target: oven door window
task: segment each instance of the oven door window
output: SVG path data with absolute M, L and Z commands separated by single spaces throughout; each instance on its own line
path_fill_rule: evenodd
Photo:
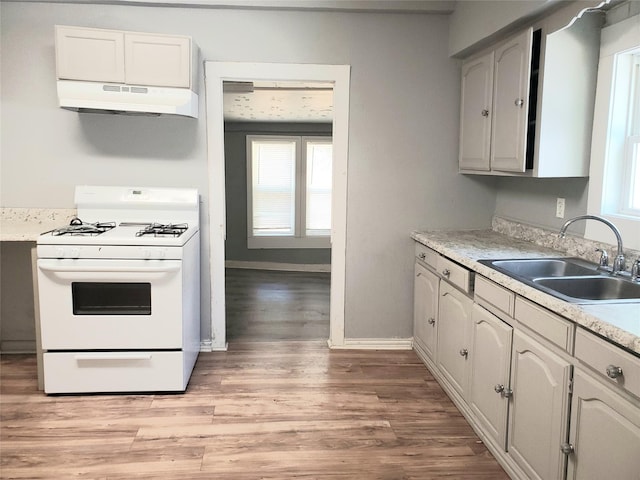
M 82 282 L 72 282 L 73 315 L 151 315 L 151 283 L 132 283 Z

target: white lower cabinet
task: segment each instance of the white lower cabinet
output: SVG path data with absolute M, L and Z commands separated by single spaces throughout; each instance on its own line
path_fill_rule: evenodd
M 455 392 L 462 398 L 466 398 L 470 368 L 469 354 L 470 344 L 472 299 L 443 280 L 440 284 L 438 312 L 439 323 L 437 331 L 437 347 L 436 364 L 441 374 Z
M 433 361 L 435 361 L 437 335 L 438 297 L 439 277 L 417 262 L 415 266 L 414 291 L 414 343 L 419 348 Z
M 574 323 L 484 278 L 467 271 L 470 278 L 451 284 L 462 272 L 447 275 L 452 268 L 464 269 L 428 250 L 438 261 L 429 263 L 433 272 L 416 263 L 414 344 L 425 363 L 511 477 L 520 480 L 640 480 L 640 359 L 584 329 L 576 328 Z M 475 302 L 465 292 L 471 293 L 475 281 Z
M 471 367 L 468 401 L 469 406 L 485 433 L 493 439 L 502 449 L 506 449 L 507 421 L 510 391 L 509 380 L 513 328 L 477 304 L 474 304 L 472 314 Z
M 572 365 L 566 360 L 520 331 L 514 331 L 511 372 L 511 384 L 512 394 L 509 417 L 507 450 L 509 455 L 531 479 L 563 479 L 566 458 L 560 448 L 567 437 L 569 399 Z
M 628 400 L 615 392 L 611 387 L 604 385 L 579 369 L 575 369 L 569 442 L 566 446 L 569 460 L 567 478 L 573 480 L 599 480 L 603 479 L 628 480 L 638 480 L 640 476 L 640 402 Z

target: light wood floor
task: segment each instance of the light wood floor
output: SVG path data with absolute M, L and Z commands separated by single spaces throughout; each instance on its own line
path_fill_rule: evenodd
M 229 342 L 240 340 L 268 341 L 277 340 L 328 340 L 329 333 L 330 273 L 295 272 L 234 269 L 226 269 L 226 318 L 227 338 Z
M 185 394 L 47 396 L 37 391 L 35 355 L 3 355 L 0 361 L 1 451 L 0 478 L 121 480 L 128 479 L 219 479 L 226 480 L 303 478 L 308 479 L 507 479 L 506 475 L 412 351 L 329 351 L 324 341 L 288 342 L 231 342 L 229 352 L 201 353 Z

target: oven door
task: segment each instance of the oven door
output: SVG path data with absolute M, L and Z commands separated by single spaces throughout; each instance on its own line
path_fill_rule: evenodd
M 183 285 L 181 260 L 38 259 L 38 274 L 42 346 L 46 350 L 146 349 L 182 349 Z

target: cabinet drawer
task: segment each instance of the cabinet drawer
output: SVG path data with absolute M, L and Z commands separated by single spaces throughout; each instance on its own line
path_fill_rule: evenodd
M 617 347 L 591 333 L 579 328 L 576 333 L 575 348 L 575 357 L 596 371 L 602 378 L 607 380 L 611 383 L 615 384 L 637 397 L 640 397 L 640 358 Z M 617 367 L 621 368 L 622 374 L 615 378 L 609 378 L 607 371 L 611 367 Z
M 437 261 L 439 254 L 433 250 L 421 244 L 416 242 L 415 247 L 415 254 L 416 258 L 423 262 L 434 270 L 437 269 Z
M 444 257 L 438 255 L 437 262 L 437 272 L 450 283 L 467 293 L 471 292 L 473 288 L 473 273 L 467 269 Z
M 43 355 L 45 393 L 78 393 L 156 391 L 184 391 L 186 387 L 184 371 L 184 353 L 180 351 L 136 351 L 134 352 L 48 352 Z
M 553 343 L 557 345 L 571 354 L 572 352 L 574 332 L 575 326 L 572 322 L 557 316 L 543 308 L 520 297 L 516 297 L 515 304 L 515 318 L 519 322 Z
M 474 293 L 476 297 L 479 297 L 510 316 L 514 315 L 515 294 L 512 292 L 482 277 L 478 276 L 475 282 Z

